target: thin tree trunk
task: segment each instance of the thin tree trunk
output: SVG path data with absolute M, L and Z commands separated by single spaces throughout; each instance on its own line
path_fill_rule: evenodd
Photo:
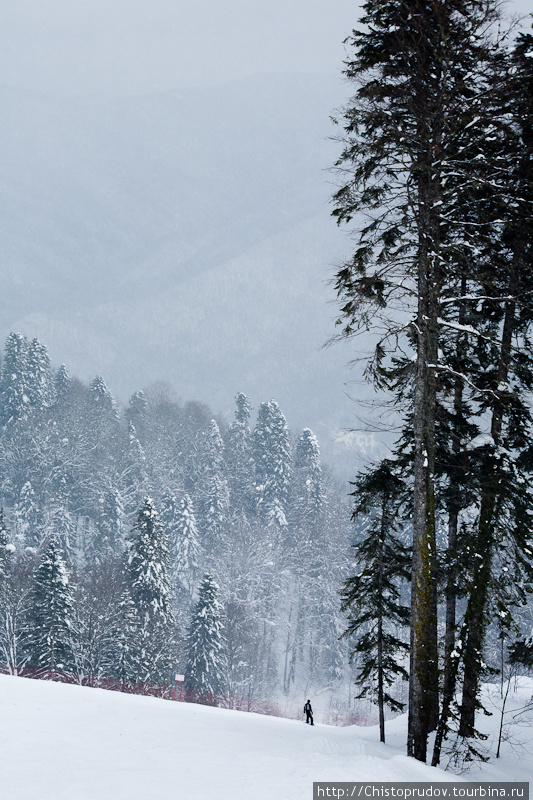
M 383 544 L 386 531 L 387 521 L 387 500 L 386 496 L 383 500 L 381 523 L 379 556 L 378 561 L 378 587 L 379 607 L 377 625 L 377 667 L 378 689 L 378 705 L 380 736 L 380 742 L 385 743 L 384 695 L 383 638 L 383 612 L 382 603 L 383 581 L 383 571 L 384 567 L 383 558 Z
M 457 561 L 457 541 L 459 514 L 461 506 L 461 500 L 458 494 L 459 481 L 455 486 L 450 486 L 451 494 L 448 507 L 448 526 L 447 569 L 445 595 L 446 599 L 445 638 L 443 680 L 442 707 L 437 729 L 431 765 L 436 767 L 440 762 L 442 744 L 446 735 L 456 686 L 458 670 L 458 659 L 453 657 L 456 641 L 456 605 L 458 572 Z M 454 411 L 456 428 L 453 434 L 452 444 L 453 468 L 459 465 L 463 448 L 460 426 L 464 416 L 463 401 L 463 384 L 461 379 L 456 379 L 454 391 Z M 456 357 L 459 366 L 463 361 L 466 347 L 466 335 L 462 334 L 458 339 Z M 466 303 L 462 302 L 457 319 L 460 325 L 465 324 Z M 462 276 L 460 291 L 462 298 L 467 295 L 467 284 L 466 277 Z M 452 471 L 450 481 L 454 480 Z
M 385 743 L 385 730 L 384 707 L 383 657 L 382 624 L 382 617 L 381 613 L 378 620 L 377 643 L 377 655 L 378 677 L 378 706 L 379 716 L 380 742 Z
M 475 546 L 472 585 L 465 616 L 468 631 L 464 651 L 464 679 L 459 730 L 460 736 L 471 737 L 475 734 L 475 713 L 477 708 L 482 668 L 482 655 L 487 621 L 486 617 L 489 593 L 494 545 L 494 528 L 495 516 L 500 490 L 498 478 L 494 476 L 491 480 L 483 482 L 477 540 Z M 515 326 L 515 302 L 511 300 L 506 306 L 497 374 L 496 378 L 498 387 L 507 382 L 511 357 L 512 338 Z M 493 408 L 491 427 L 491 433 L 496 448 L 500 442 L 503 422 L 504 406 L 498 399 Z M 514 275 L 510 281 L 509 294 L 512 296 L 516 290 L 516 280 Z M 495 471 L 488 464 L 489 475 Z

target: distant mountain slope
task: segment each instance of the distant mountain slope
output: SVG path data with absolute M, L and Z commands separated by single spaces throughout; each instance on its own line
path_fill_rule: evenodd
M 332 132 L 329 116 L 345 95 L 338 79 L 320 75 L 261 76 L 221 86 L 163 94 L 108 99 L 98 98 L 52 99 L 4 88 L 0 90 L 5 120 L 0 131 L 0 239 L 2 255 L 1 333 L 17 328 L 46 342 L 55 361 L 64 361 L 84 379 L 101 371 L 121 399 L 152 380 L 168 380 L 183 397 L 204 400 L 217 410 L 230 411 L 236 390 L 248 392 L 256 403 L 276 396 L 294 428 L 308 423 L 317 430 L 331 459 L 345 450 L 332 444 L 339 428 L 351 424 L 353 406 L 345 395 L 344 383 L 350 376 L 344 364 L 354 355 L 352 346 L 321 352 L 320 347 L 334 332 L 335 305 L 327 305 L 333 294 L 324 284 L 332 265 L 350 245 L 329 219 L 327 172 L 338 148 L 327 139 Z

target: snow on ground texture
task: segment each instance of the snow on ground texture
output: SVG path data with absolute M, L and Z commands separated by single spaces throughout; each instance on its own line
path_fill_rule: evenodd
M 2 764 L 2 796 L 9 800 L 167 800 L 270 800 L 285 797 L 295 800 L 311 800 L 313 780 L 360 781 L 453 780 L 455 776 L 428 767 L 402 755 L 406 733 L 392 746 L 379 745 L 376 728 L 308 726 L 301 722 L 67 685 L 0 675 L 0 705 L 3 710 L 0 745 Z M 393 740 L 400 737 L 401 719 L 389 724 Z

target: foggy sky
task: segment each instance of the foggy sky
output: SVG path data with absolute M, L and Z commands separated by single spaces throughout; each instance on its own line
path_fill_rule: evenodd
M 27 0 L 2 1 L 0 36 L 0 83 L 52 93 L 137 93 L 168 90 L 201 84 L 215 84 L 257 73 L 274 72 L 333 72 L 338 70 L 344 54 L 342 42 L 357 18 L 357 4 L 349 0 L 214 0 Z

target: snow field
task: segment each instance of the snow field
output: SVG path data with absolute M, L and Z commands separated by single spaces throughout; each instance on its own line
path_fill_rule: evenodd
M 405 744 L 405 717 L 388 722 L 391 745 L 379 745 L 377 728 L 338 728 L 322 725 L 308 726 L 298 721 L 270 717 L 56 683 L 0 675 L 0 703 L 3 710 L 0 744 L 2 756 L 2 798 L 9 800 L 231 800 L 312 800 L 312 781 L 401 781 L 462 780 L 453 774 L 428 767 L 403 755 Z M 530 754 L 520 775 L 511 759 L 497 766 L 465 778 L 471 780 L 527 780 L 532 775 Z

